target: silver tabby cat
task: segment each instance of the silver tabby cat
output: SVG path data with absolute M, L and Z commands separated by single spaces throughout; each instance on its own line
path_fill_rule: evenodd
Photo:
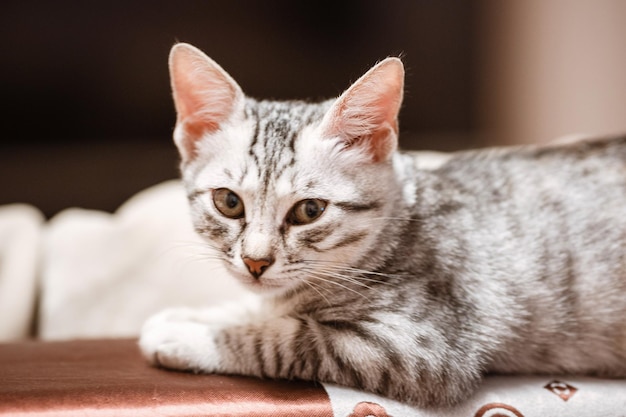
M 182 158 L 181 172 L 188 193 L 195 228 L 222 259 L 234 277 L 263 295 L 246 303 L 200 310 L 180 309 L 161 312 L 145 323 L 139 345 L 151 363 L 173 369 L 331 382 L 363 389 L 420 406 L 450 405 L 469 397 L 485 372 L 566 373 L 626 376 L 626 137 L 557 145 L 464 151 L 424 162 L 418 153 L 397 152 L 398 116 L 403 94 L 403 66 L 400 60 L 388 57 L 366 73 L 338 98 L 321 103 L 260 101 L 246 97 L 235 81 L 218 65 L 191 45 L 177 44 L 171 52 L 170 67 L 177 119 L 174 137 Z

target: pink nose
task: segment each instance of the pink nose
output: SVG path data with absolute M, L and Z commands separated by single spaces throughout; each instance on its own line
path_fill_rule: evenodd
M 255 259 L 247 257 L 242 257 L 242 259 L 249 271 L 255 278 L 259 278 L 274 262 L 274 259 L 271 257 L 259 259 Z

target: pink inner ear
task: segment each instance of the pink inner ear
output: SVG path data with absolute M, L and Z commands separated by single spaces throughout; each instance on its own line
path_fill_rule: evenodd
M 182 74 L 174 80 L 175 85 L 174 94 L 178 121 L 183 122 L 188 126 L 196 124 L 211 130 L 218 128 L 220 123 L 224 121 L 231 115 L 237 95 L 235 89 L 217 74 L 211 71 L 200 74 Z
M 397 129 L 388 129 L 384 130 L 379 130 L 373 134 L 369 143 L 369 147 L 372 157 L 373 162 L 381 162 L 387 159 L 396 148 L 397 138 Z
M 180 44 L 173 48 L 170 58 L 170 73 L 180 137 L 176 138 L 181 151 L 184 157 L 195 157 L 196 142 L 201 139 L 204 134 L 219 129 L 220 125 L 232 116 L 237 101 L 242 99 L 243 94 L 238 86 L 222 68 L 200 51 L 190 45 Z
M 398 128 L 397 117 L 402 100 L 404 71 L 400 61 L 392 58 L 382 62 L 369 71 L 349 88 L 337 101 L 330 111 L 326 133 L 327 135 L 338 137 L 346 142 L 346 148 L 359 147 L 366 148 L 375 162 L 386 160 L 396 148 Z

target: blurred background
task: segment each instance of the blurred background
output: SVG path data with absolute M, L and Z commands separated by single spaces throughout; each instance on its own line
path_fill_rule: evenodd
M 192 1 L 160 2 L 144 0 L 103 2 L 4 0 L 0 6 L 0 87 L 2 94 L 0 149 L 0 204 L 22 202 L 35 205 L 49 217 L 69 206 L 113 211 L 131 195 L 149 186 L 177 176 L 178 158 L 170 137 L 175 119 L 166 65 L 169 50 L 176 41 L 192 43 L 220 63 L 250 96 L 279 99 L 300 98 L 320 99 L 338 95 L 374 63 L 389 55 L 402 56 L 407 68 L 406 93 L 401 116 L 401 147 L 408 149 L 452 150 L 492 145 L 543 142 L 567 134 L 602 134 L 626 132 L 626 2 L 621 0 L 531 0 L 517 1 L 395 0 L 379 1 L 355 0 L 303 2 L 289 1 Z

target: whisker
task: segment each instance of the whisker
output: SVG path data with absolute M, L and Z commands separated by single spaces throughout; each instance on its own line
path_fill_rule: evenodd
M 308 276 L 314 278 L 326 283 L 335 285 L 358 295 L 369 301 L 369 298 L 365 295 L 358 291 L 340 283 L 334 280 L 332 280 L 325 278 L 322 274 L 321 277 L 318 271 L 314 271 Z
M 320 295 L 327 303 L 330 308 L 332 305 L 328 299 L 321 291 L 319 286 L 312 282 L 307 280 L 302 281 Z
M 205 272 L 211 274 L 216 271 L 223 271 L 223 268 L 221 266 L 221 261 L 217 264 L 215 260 L 200 258 L 189 257 L 185 259 L 177 259 L 174 265 L 174 270 L 179 272 L 181 275 L 181 277 L 196 275 L 198 272 L 198 270 L 194 268 L 194 265 L 201 265 L 200 272 Z
M 302 263 L 307 264 L 317 265 L 321 265 L 326 268 L 330 268 L 336 271 L 352 272 L 353 273 L 373 276 L 387 278 L 396 278 L 408 275 L 409 274 L 388 274 L 372 271 L 370 271 L 331 261 L 315 260 L 303 260 Z M 367 280 L 371 282 L 377 282 L 387 284 L 392 284 L 382 280 L 374 278 L 367 278 L 362 276 L 358 278 L 362 280 Z
M 366 283 L 361 281 L 361 280 L 353 277 L 331 272 L 325 271 L 315 271 L 319 274 L 330 278 L 334 278 L 344 282 L 358 286 L 364 289 L 371 290 L 381 294 L 381 290 Z
M 172 242 L 165 248 L 159 251 L 154 256 L 156 263 L 164 263 L 169 260 L 173 260 L 173 264 L 175 268 L 183 271 L 194 264 L 203 263 L 207 265 L 207 271 L 212 271 L 219 270 L 222 264 L 228 261 L 227 257 L 220 251 L 211 245 L 204 242 L 192 241 L 183 241 L 181 240 Z
M 161 251 L 161 255 L 166 255 L 176 250 L 183 249 L 191 249 L 187 253 L 221 254 L 221 251 L 214 247 L 210 245 L 199 242 L 187 241 L 178 241 L 170 243 L 167 248 L 166 248 Z

